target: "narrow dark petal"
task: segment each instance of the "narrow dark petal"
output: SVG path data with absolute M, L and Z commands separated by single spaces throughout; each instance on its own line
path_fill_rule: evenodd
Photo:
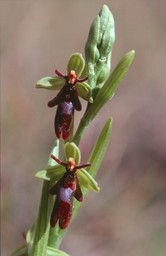
M 87 164 L 76 165 L 74 169 L 79 169 L 91 166 L 91 163 L 85 163 Z
M 68 77 L 69 76 L 64 75 L 56 69 L 55 71 L 56 75 L 66 80 Z
M 62 78 L 64 78 L 64 75 L 56 69 L 55 71 L 56 75 Z
M 53 155 L 51 155 L 52 160 L 53 159 L 59 164 L 66 167 L 67 165 L 68 164 L 64 162 L 57 158 Z
M 88 80 L 88 76 L 82 79 L 77 79 L 77 82 L 83 82 L 87 80 Z
M 76 190 L 74 194 L 74 196 L 77 200 L 81 202 L 82 200 L 83 202 L 83 197 L 82 193 L 78 180 L 76 182 Z

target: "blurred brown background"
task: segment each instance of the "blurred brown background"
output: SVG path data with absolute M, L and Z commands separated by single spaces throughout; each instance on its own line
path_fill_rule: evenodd
M 166 135 L 166 89 L 165 84 L 166 18 L 166 0 L 146 0 L 78 1 L 50 0 L 46 1 L 18 0 L 0 0 L 1 34 L 1 108 L 2 134 L 1 138 L 2 146 L 1 152 L 2 174 L 2 256 L 8 256 L 17 247 L 25 242 L 21 234 L 26 231 L 37 216 L 42 182 L 34 178 L 35 172 L 46 166 L 48 157 L 54 138 L 53 122 L 55 110 L 47 108 L 47 103 L 56 93 L 43 90 L 35 90 L 35 82 L 42 77 L 53 75 L 56 68 L 65 73 L 68 57 L 74 52 L 84 53 L 84 47 L 91 23 L 105 2 L 113 13 L 116 25 L 116 42 L 113 50 L 112 61 L 113 68 L 127 51 L 135 49 L 136 56 L 131 68 L 122 83 L 114 99 L 105 106 L 86 132 L 80 145 L 84 161 L 86 161 L 98 135 L 104 124 L 110 115 L 114 118 L 112 137 L 103 163 L 97 177 L 102 191 L 98 194 L 90 192 L 81 209 L 77 220 L 73 223 L 62 244 L 61 248 L 73 256 L 122 256 L 166 256 Z M 79 116 L 77 112 L 77 121 Z

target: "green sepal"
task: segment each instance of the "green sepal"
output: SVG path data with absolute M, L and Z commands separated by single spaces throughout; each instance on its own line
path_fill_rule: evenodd
M 59 90 L 63 87 L 65 83 L 64 79 L 61 78 L 57 76 L 52 76 L 54 77 L 45 77 L 37 81 L 36 86 L 36 88 L 42 88 L 50 90 Z
M 35 174 L 35 177 L 45 180 L 50 181 L 50 180 L 57 181 L 64 175 L 65 171 L 65 167 L 62 166 L 58 164 L 54 166 L 49 166 L 47 169 L 39 171 Z
M 72 54 L 69 60 L 67 67 L 67 71 L 68 73 L 72 70 L 74 70 L 76 73 L 77 77 L 80 77 L 84 69 L 85 65 L 85 61 L 82 55 L 83 54 L 77 53 L 73 53 L 75 54 Z
M 27 245 L 22 245 L 22 246 L 18 248 L 15 252 L 13 252 L 11 256 L 28 256 L 28 250 Z
M 79 164 L 81 160 L 81 154 L 79 149 L 76 145 L 75 143 L 71 142 L 72 143 L 68 142 L 67 142 L 64 147 L 65 151 L 65 155 L 67 162 L 70 157 L 73 158 L 74 158 L 74 159 L 77 165 L 78 164 Z
M 50 247 L 47 247 L 47 249 L 46 256 L 70 256 L 70 255 L 58 249 Z
M 89 85 L 87 84 L 89 83 L 83 82 L 77 82 L 76 86 L 77 88 L 78 95 L 84 99 L 85 100 L 91 103 L 93 103 L 92 92 L 92 91 Z
M 87 189 L 97 192 L 101 191 L 100 190 L 100 189 L 97 183 L 91 175 L 83 168 L 77 170 L 77 175 L 79 183 Z

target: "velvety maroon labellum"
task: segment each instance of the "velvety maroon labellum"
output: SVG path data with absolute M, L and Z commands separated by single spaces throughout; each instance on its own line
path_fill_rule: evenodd
M 57 138 L 60 138 L 62 132 L 62 136 L 64 140 L 67 140 L 70 134 L 70 129 L 72 122 L 74 111 L 74 107 L 72 102 L 63 101 L 59 103 L 56 114 L 54 123 L 55 131 Z
M 86 78 L 79 80 L 76 75 L 75 71 L 71 70 L 67 76 L 62 75 L 59 71 L 55 70 L 56 74 L 60 77 L 64 79 L 65 79 L 66 82 L 64 86 L 60 91 L 57 96 L 50 101 L 49 100 L 48 106 L 51 107 L 58 105 L 57 111 L 56 113 L 54 125 L 57 138 L 60 138 L 62 133 L 63 140 L 67 140 L 69 138 L 71 125 L 73 120 L 74 110 L 80 111 L 82 108 L 77 92 L 76 85 L 77 82 L 82 82 L 88 79 Z
M 73 158 L 69 158 L 69 162 L 65 163 L 61 161 L 54 156 L 50 156 L 59 164 L 60 164 L 66 167 L 66 172 L 62 177 L 50 190 L 50 194 L 52 195 L 56 195 L 55 203 L 52 211 L 50 223 L 51 227 L 55 226 L 58 220 L 59 220 L 59 225 L 61 229 L 65 229 L 69 224 L 70 220 L 72 216 L 73 201 L 73 197 L 75 197 L 78 201 L 82 201 L 83 199 L 82 192 L 79 185 L 76 173 L 76 169 L 90 166 L 90 164 L 89 163 L 81 165 L 75 165 L 75 162 Z

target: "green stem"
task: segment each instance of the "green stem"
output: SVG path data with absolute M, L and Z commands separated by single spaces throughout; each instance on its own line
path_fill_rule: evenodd
M 48 239 L 50 226 L 49 221 L 50 211 L 50 207 L 52 204 L 51 200 L 52 201 L 51 197 L 49 197 L 49 194 L 50 182 L 46 181 L 43 182 L 43 187 L 42 192 L 40 206 L 38 215 L 37 222 L 34 239 L 32 249 L 32 255 L 35 256 L 45 256 L 46 254 Z
M 73 140 L 73 142 L 77 145 L 79 145 L 79 143 L 84 132 L 84 131 L 87 127 L 89 123 L 89 121 L 83 117 L 85 117 L 85 113 L 81 120 L 78 127 L 74 137 Z
M 34 237 L 34 239 L 30 254 L 34 256 L 46 256 L 47 246 L 49 237 L 50 225 L 50 214 L 53 201 L 53 197 L 49 195 L 49 190 L 52 185 L 52 182 L 46 181 L 44 181 L 43 184 L 42 192 L 39 210 L 36 225 Z M 51 152 L 52 155 L 52 153 L 58 157 L 59 153 L 59 142 L 60 141 L 56 140 Z M 55 165 L 55 164 L 49 156 L 48 165 Z

